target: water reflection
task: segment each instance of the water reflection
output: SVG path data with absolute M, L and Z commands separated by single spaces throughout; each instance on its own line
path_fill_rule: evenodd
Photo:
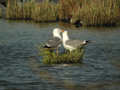
M 45 65 L 41 66 L 41 64 L 37 62 L 34 58 L 30 58 L 29 63 L 30 68 L 31 68 L 33 73 L 44 80 L 51 83 L 55 85 L 56 89 L 57 87 L 64 88 L 66 90 L 76 90 L 76 85 L 73 81 L 72 83 L 72 80 L 59 80 L 59 77 L 55 76 L 49 73 L 52 73 L 47 70 L 42 70 L 41 68 L 45 67 L 45 68 L 48 66 L 43 66 Z M 47 67 L 50 68 L 54 68 L 54 64 L 52 67 L 51 65 Z M 67 66 L 64 65 L 60 65 L 63 66 L 64 68 Z

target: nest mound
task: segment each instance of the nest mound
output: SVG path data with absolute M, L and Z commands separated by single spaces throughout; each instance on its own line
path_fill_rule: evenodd
M 72 53 L 68 52 L 60 53 L 58 56 L 55 52 L 48 49 L 42 48 L 41 47 L 39 48 L 40 52 L 40 56 L 42 56 L 42 62 L 45 64 L 68 64 L 81 63 L 82 61 L 82 60 L 84 53 L 84 48 L 79 48 L 71 52 Z

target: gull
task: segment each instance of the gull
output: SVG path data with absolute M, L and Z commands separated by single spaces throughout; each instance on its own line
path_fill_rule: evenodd
M 52 49 L 56 49 L 56 53 L 58 54 L 58 49 L 61 45 L 62 41 L 62 36 L 60 34 L 65 30 L 63 30 L 59 28 L 55 28 L 54 30 L 53 28 L 53 37 L 46 42 L 44 46 L 44 48 Z
M 78 49 L 76 48 L 81 48 L 87 44 L 88 43 L 92 41 L 88 40 L 82 40 L 84 41 L 80 40 L 70 40 L 68 35 L 68 31 L 64 31 L 62 34 L 62 38 L 63 36 L 62 41 L 63 45 L 65 49 L 70 51 L 71 52 L 74 50 Z

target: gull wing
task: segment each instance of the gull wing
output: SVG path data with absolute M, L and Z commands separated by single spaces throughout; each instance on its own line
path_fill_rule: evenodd
M 62 42 L 61 39 L 57 38 L 58 37 L 54 37 L 50 39 L 45 43 L 45 47 L 50 48 L 57 48 L 61 43 Z
M 84 44 L 82 40 L 69 40 L 65 42 L 67 43 L 66 44 L 74 48 L 82 47 Z

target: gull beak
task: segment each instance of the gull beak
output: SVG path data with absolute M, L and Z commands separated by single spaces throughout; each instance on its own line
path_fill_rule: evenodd
M 61 32 L 64 32 L 66 30 L 61 30 Z

